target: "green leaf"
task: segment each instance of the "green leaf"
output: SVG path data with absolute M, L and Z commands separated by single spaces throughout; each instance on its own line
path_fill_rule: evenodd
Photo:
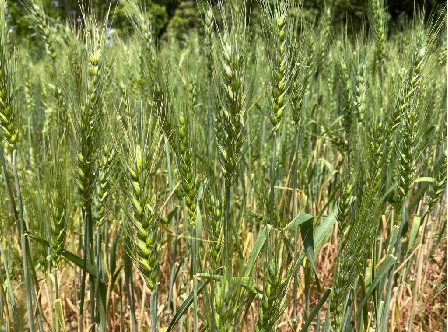
M 305 332 L 308 328 L 314 318 L 314 317 L 326 301 L 331 293 L 332 289 L 330 288 L 326 290 L 322 297 L 315 306 L 310 313 L 310 314 L 302 327 L 301 331 Z
M 84 265 L 84 259 L 69 251 L 65 250 L 60 254 L 64 257 L 82 269 L 83 269 Z M 30 238 L 50 248 L 50 242 L 37 235 L 27 234 L 29 238 Z M 92 263 L 87 262 L 86 267 L 86 271 L 93 277 L 97 278 L 98 274 L 96 267 L 91 264 Z
M 381 202 L 385 201 L 386 199 L 393 190 L 398 186 L 397 183 L 394 183 L 394 184 L 389 187 L 391 188 L 389 188 L 385 191 L 383 195 L 380 199 Z
M 196 239 L 200 239 L 201 237 L 203 227 L 201 211 L 200 212 L 199 203 L 196 207 L 196 213 L 195 228 L 194 232 L 195 236 Z
M 231 281 L 235 284 L 248 290 L 252 293 L 258 293 L 255 287 L 253 280 L 248 277 L 232 277 Z M 218 275 L 206 273 L 198 273 L 197 276 L 209 279 L 210 280 L 221 281 L 225 278 L 221 275 Z
M 271 227 L 272 226 L 268 225 L 262 229 L 259 233 L 257 239 L 251 252 L 249 256 L 249 258 L 245 268 L 243 276 L 248 277 L 250 276 L 253 270 L 256 261 L 258 257 L 271 230 Z
M 27 235 L 29 238 L 34 240 L 41 244 L 43 244 L 43 245 L 48 247 L 49 248 L 51 247 L 49 241 L 42 238 L 42 237 L 35 235 L 31 234 L 27 234 Z
M 247 314 L 257 294 L 255 293 L 249 293 L 245 300 L 244 313 L 245 314 L 241 316 L 241 320 L 248 316 L 247 315 Z
M 178 309 L 175 315 L 171 321 L 167 329 L 167 332 L 168 332 L 172 331 L 175 326 L 180 319 L 192 304 L 194 299 L 194 292 L 191 292 L 187 298 Z M 197 286 L 197 294 L 200 294 L 204 288 L 210 281 L 210 279 L 206 278 L 204 278 Z
M 370 265 L 368 265 L 367 267 L 366 265 L 365 271 L 364 282 L 367 288 L 368 287 L 369 287 L 372 281 L 372 270 L 374 267 Z
M 317 228 L 315 233 L 314 235 L 315 251 L 319 251 L 320 248 L 327 237 L 328 237 L 332 230 L 332 228 L 336 222 L 336 217 L 337 209 L 334 209 L 321 223 Z
M 447 287 L 447 283 L 445 283 L 447 282 L 443 283 L 436 288 L 434 292 L 436 294 L 440 293 L 441 292 Z
M 180 207 L 178 206 L 176 206 L 173 210 L 169 212 L 166 218 L 166 222 L 164 223 L 168 224 L 171 220 L 177 213 Z
M 333 175 L 338 172 L 334 167 L 328 160 L 323 158 L 319 158 L 318 161 L 321 161 L 326 167 L 331 175 Z
M 208 179 L 205 179 L 201 184 L 198 190 L 197 198 L 197 202 L 200 202 L 202 200 L 203 194 L 205 190 L 205 189 L 208 185 Z
M 307 256 L 313 270 L 317 284 L 317 289 L 320 294 L 321 289 L 317 274 L 315 263 L 314 245 L 313 218 L 310 218 L 300 225 L 300 231 L 305 250 Z
M 70 261 L 78 266 L 78 267 L 83 268 L 84 266 L 84 262 L 83 258 L 80 257 L 73 253 L 66 250 L 62 252 L 62 256 L 63 256 Z M 98 275 L 96 267 L 95 267 L 89 262 L 87 262 L 86 266 L 86 270 L 89 274 L 90 275 L 96 278 L 97 278 Z
M 338 117 L 331 123 L 330 124 L 329 126 L 332 127 L 336 125 L 341 121 L 342 121 L 344 116 L 342 115 Z
M 389 240 L 388 249 L 388 253 L 391 253 L 397 241 L 398 237 L 399 227 L 398 225 L 394 225 L 391 231 L 391 235 Z
M 99 285 L 99 299 L 98 297 L 99 302 L 97 303 L 99 311 L 103 314 L 100 315 L 100 320 L 101 324 L 106 324 L 106 323 L 104 320 L 103 322 L 101 317 L 103 317 L 105 320 L 106 315 L 107 299 L 107 287 L 105 283 L 100 282 Z
M 407 211 L 413 211 L 415 207 L 420 201 L 426 192 L 430 185 L 430 182 L 423 182 L 423 184 L 417 187 L 419 187 L 419 188 L 416 194 L 414 195 L 413 196 L 407 207 Z
M 359 277 L 359 281 L 361 294 L 361 298 L 365 298 L 366 296 L 366 288 L 367 290 L 366 284 L 366 280 L 362 274 Z M 365 304 L 360 310 L 362 310 L 363 321 L 363 324 L 367 324 L 368 323 L 368 319 L 369 309 L 367 302 Z
M 389 254 L 378 269 L 375 275 L 375 277 L 369 288 L 366 293 L 365 296 L 361 302 L 358 307 L 359 308 L 357 312 L 357 318 L 358 320 L 361 313 L 365 304 L 366 304 L 371 295 L 375 290 L 377 285 L 378 285 L 381 280 L 388 272 L 396 262 L 397 258 Z
M 422 217 L 417 215 L 414 215 L 413 218 L 410 235 L 409 234 L 408 252 L 412 251 L 414 248 L 414 244 L 416 239 L 418 235 L 419 230 L 421 225 L 422 219 Z
M 59 325 L 59 327 L 62 329 L 60 330 L 64 332 L 66 331 L 65 326 L 65 321 L 62 306 L 61 299 L 56 299 L 54 302 L 54 306 L 56 315 Z
M 282 314 L 284 310 L 287 296 L 289 293 L 286 291 L 289 287 L 289 285 L 294 275 L 297 271 L 305 256 L 305 253 L 302 251 L 297 260 L 290 267 L 285 278 L 282 282 L 280 286 L 280 292 L 284 294 L 281 300 L 275 302 L 274 306 L 270 311 L 272 310 L 272 318 L 267 325 L 266 329 L 267 331 L 274 326 L 275 322 Z M 314 234 L 314 250 L 316 251 L 322 244 L 325 239 L 331 231 L 333 226 L 336 222 L 336 208 L 326 217 L 318 227 Z
M 287 225 L 286 226 L 283 230 L 284 231 L 291 229 L 293 229 L 307 221 L 312 218 L 313 218 L 312 216 L 302 211 Z
M 115 272 L 116 268 L 116 261 L 117 263 L 116 255 L 116 251 L 119 238 L 121 233 L 121 229 L 120 229 L 115 236 L 113 240 L 110 252 L 111 252 L 110 259 L 110 273 L 112 276 Z
M 110 299 L 111 293 L 113 290 L 116 280 L 117 280 L 120 273 L 123 268 L 123 265 L 121 265 L 117 271 L 113 274 L 111 278 L 109 290 L 110 290 L 109 294 L 107 295 L 107 299 Z M 106 304 L 108 302 L 107 300 Z

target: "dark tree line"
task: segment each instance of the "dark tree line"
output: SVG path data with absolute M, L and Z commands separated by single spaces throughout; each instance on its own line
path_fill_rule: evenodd
M 175 35 L 183 34 L 198 25 L 200 19 L 198 3 L 208 1 L 215 6 L 226 0 L 140 0 L 141 6 L 145 9 L 148 16 L 152 18 L 156 34 L 160 37 L 168 32 Z M 95 14 L 101 21 L 110 10 L 111 25 L 122 37 L 132 33 L 132 28 L 122 10 L 119 0 L 42 0 L 46 12 L 51 18 L 61 20 L 68 20 L 74 23 L 79 22 L 82 17 L 82 10 Z M 333 16 L 335 24 L 342 23 L 351 26 L 355 32 L 361 24 L 367 22 L 368 1 L 364 0 L 304 0 L 303 5 L 303 16 L 308 17 L 318 17 L 322 11 L 325 2 L 333 5 Z M 439 14 L 445 10 L 447 3 L 443 0 L 385 0 L 390 19 L 389 25 L 394 29 L 399 29 L 401 23 L 412 17 L 415 13 L 425 11 L 427 17 L 434 13 Z M 9 4 L 9 22 L 15 33 L 19 36 L 28 36 L 32 30 L 29 25 L 28 14 L 26 7 L 27 0 L 7 0 Z M 257 0 L 248 0 L 249 7 L 256 8 Z M 256 9 L 251 11 L 255 17 L 256 21 Z

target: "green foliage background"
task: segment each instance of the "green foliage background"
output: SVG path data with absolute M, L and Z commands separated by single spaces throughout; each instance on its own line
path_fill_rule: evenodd
M 159 38 L 168 33 L 179 38 L 191 29 L 199 26 L 198 22 L 200 19 L 197 4 L 203 0 L 141 0 L 142 7 L 146 8 L 146 13 L 154 22 L 155 33 Z M 325 3 L 333 5 L 334 11 L 334 24 L 343 26 L 347 23 L 352 28 L 349 32 L 357 31 L 367 20 L 368 2 L 364 0 L 334 0 L 330 1 L 318 0 L 303 1 L 302 16 L 309 19 L 317 17 L 322 13 Z M 417 12 L 424 10 L 428 18 L 432 14 L 440 14 L 444 9 L 446 2 L 442 0 L 388 0 L 386 4 L 387 11 L 390 15 L 389 27 L 391 32 L 402 30 L 406 22 Z M 101 20 L 110 9 L 114 13 L 111 25 L 120 36 L 129 36 L 133 31 L 132 26 L 124 14 L 122 7 L 117 0 L 107 1 L 97 0 L 81 1 L 85 9 L 89 7 L 89 12 L 95 14 Z M 43 8 L 50 17 L 63 21 L 75 22 L 82 16 L 78 0 L 42 0 Z M 9 14 L 10 23 L 18 37 L 29 37 L 32 30 L 26 9 L 19 1 L 8 0 L 11 10 Z M 251 12 L 251 19 L 255 25 L 259 17 L 259 13 L 256 7 L 256 1 L 248 1 Z M 218 6 L 220 1 L 212 0 L 213 5 Z

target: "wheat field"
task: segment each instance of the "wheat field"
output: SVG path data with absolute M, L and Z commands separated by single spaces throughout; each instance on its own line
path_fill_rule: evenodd
M 441 331 L 446 329 L 446 227 L 447 133 L 446 16 L 416 15 L 398 35 L 387 30 L 387 8 L 382 0 L 369 0 L 369 18 L 360 32 L 333 28 L 331 4 L 317 18 L 302 17 L 300 1 L 258 0 L 261 26 L 253 25 L 245 1 L 229 0 L 216 7 L 199 0 L 200 26 L 181 37 L 155 38 L 153 23 L 137 0 L 123 0 L 119 2 L 136 32 L 127 38 L 111 33 L 114 7 L 104 22 L 85 10 L 80 24 L 63 23 L 50 19 L 39 0 L 24 0 L 34 32 L 34 42 L 16 41 L 9 26 L 7 1 L 0 0 L 0 158 L 2 170 L 0 192 L 0 331 Z

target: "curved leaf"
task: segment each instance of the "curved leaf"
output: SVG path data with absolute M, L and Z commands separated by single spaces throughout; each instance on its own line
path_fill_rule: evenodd
M 172 331 L 175 326 L 180 319 L 183 315 L 186 312 L 193 302 L 194 298 L 194 292 L 191 292 L 187 298 L 178 309 L 175 315 L 171 321 L 166 331 L 168 332 Z M 204 288 L 210 281 L 210 279 L 204 278 L 197 286 L 197 294 L 200 294 Z

